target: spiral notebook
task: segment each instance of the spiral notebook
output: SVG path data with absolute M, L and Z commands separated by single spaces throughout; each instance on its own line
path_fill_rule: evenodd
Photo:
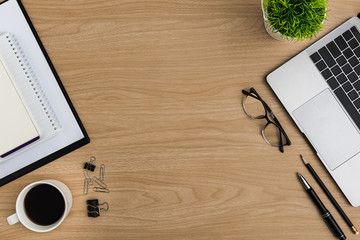
M 6 125 L 12 127 L 11 132 L 5 133 L 0 132 L 0 137 L 6 140 L 8 144 L 10 140 L 14 140 L 14 144 L 12 148 L 0 157 L 0 161 L 5 161 L 33 146 L 55 135 L 60 129 L 58 121 L 55 116 L 40 85 L 35 75 L 32 71 L 31 66 L 27 60 L 21 48 L 14 37 L 9 33 L 2 33 L 0 36 L 0 60 L 20 98 L 20 102 L 25 106 L 25 113 L 22 110 L 22 119 L 14 119 L 14 116 L 11 116 L 13 121 L 17 120 L 20 122 L 9 125 Z M 17 100 L 16 105 L 15 106 L 3 115 L 11 114 L 21 108 L 20 104 Z M 30 123 L 24 126 L 30 120 L 36 126 L 31 126 Z M 27 119 L 25 114 L 27 112 L 29 116 Z M 16 146 L 16 145 L 15 142 L 22 143 Z M 6 104 L 11 106 L 11 102 Z M 16 101 L 14 97 L 12 100 Z
M 39 133 L 40 139 L 20 150 L 4 158 L 0 158 L 0 186 L 1 186 L 75 150 L 89 143 L 90 139 L 56 71 L 54 66 L 49 57 L 23 5 L 21 0 L 7 0 L 0 3 L 0 58 L 14 83 L 14 84 Z
M 39 139 L 39 134 L 29 114 L 10 77 L 1 60 L 0 61 L 0 110 L 1 114 L 0 121 L 0 158 L 2 158 L 13 153 Z

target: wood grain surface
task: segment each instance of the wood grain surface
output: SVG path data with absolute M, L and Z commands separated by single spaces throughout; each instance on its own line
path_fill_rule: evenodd
M 302 153 L 313 166 L 355 225 L 360 228 L 360 210 L 350 206 L 265 81 L 265 75 L 347 19 L 356 15 L 360 9 L 359 0 L 329 0 L 329 18 L 324 29 L 315 40 L 298 43 L 282 42 L 273 39 L 265 32 L 259 0 L 63 0 L 57 1 L 23 0 L 24 5 L 59 74 L 62 81 L 91 139 L 91 143 L 0 188 L 0 239 L 53 239 L 58 239 L 201 240 L 318 239 L 334 239 L 294 174 L 299 171 L 307 178 L 336 219 L 349 239 L 357 239 L 337 213 L 301 162 L 298 154 Z M 14 212 L 16 198 L 21 189 L 31 182 L 48 178 L 60 180 L 69 186 L 73 195 L 73 208 L 61 226 L 52 232 L 40 234 L 32 232 L 19 224 L 10 227 L 5 219 Z M 266 144 L 261 136 L 260 130 L 265 122 L 252 120 L 245 115 L 241 105 L 242 97 L 241 90 L 254 87 L 274 111 L 293 143 L 283 154 Z M 91 156 L 97 157 L 96 165 L 106 164 L 105 180 L 111 190 L 109 194 L 91 192 L 83 196 L 83 182 L 82 165 Z M 110 209 L 97 218 L 87 218 L 86 199 L 97 198 L 110 204 Z

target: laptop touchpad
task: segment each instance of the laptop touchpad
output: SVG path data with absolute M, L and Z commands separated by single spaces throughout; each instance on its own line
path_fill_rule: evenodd
M 360 151 L 360 135 L 357 129 L 352 123 L 328 88 L 326 89 L 295 110 L 293 114 L 306 135 L 318 153 L 323 159 L 329 168 L 333 170 L 352 157 Z

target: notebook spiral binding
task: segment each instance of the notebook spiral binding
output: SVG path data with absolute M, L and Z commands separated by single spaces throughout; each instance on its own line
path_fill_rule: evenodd
M 55 131 L 60 129 L 61 127 L 58 121 L 54 112 L 50 106 L 40 85 L 37 79 L 20 46 L 16 39 L 12 34 L 8 33 L 6 35 L 8 42 L 12 48 L 12 49 L 18 60 L 19 64 L 21 67 L 25 75 L 27 80 L 31 86 L 41 105 L 45 114 L 46 114 L 50 123 Z

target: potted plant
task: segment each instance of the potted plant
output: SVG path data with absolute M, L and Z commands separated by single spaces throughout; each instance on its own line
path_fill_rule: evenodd
M 307 39 L 312 39 L 323 28 L 323 24 L 327 16 L 327 0 L 262 0 L 262 7 L 264 18 L 265 28 L 270 35 L 276 39 L 280 40 L 301 41 Z

